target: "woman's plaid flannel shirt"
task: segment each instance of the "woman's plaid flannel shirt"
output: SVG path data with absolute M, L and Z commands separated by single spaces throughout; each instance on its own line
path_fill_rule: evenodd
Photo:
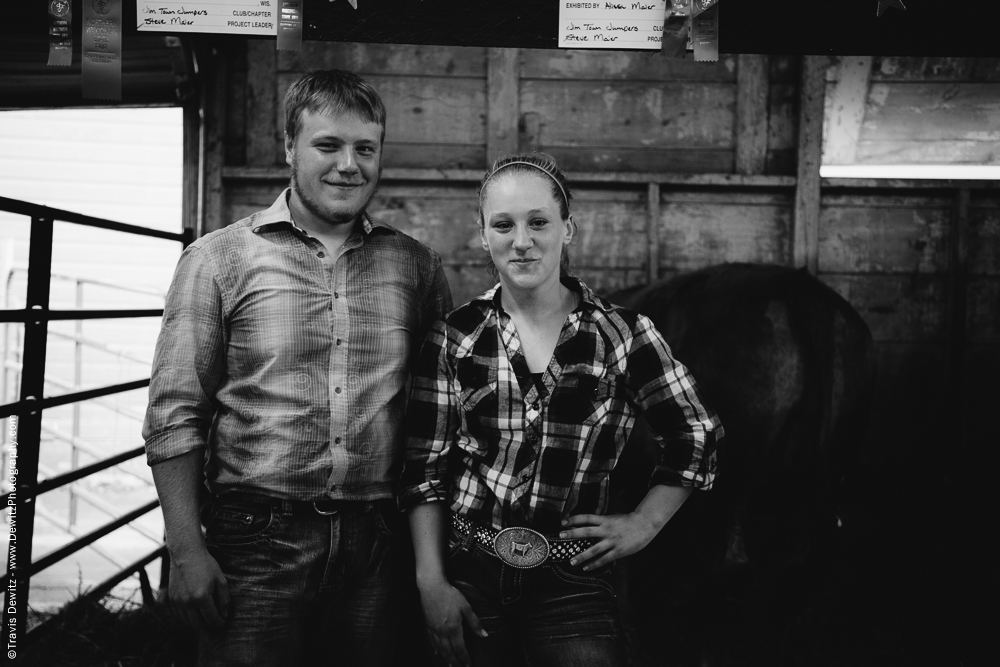
M 716 448 L 724 433 L 718 418 L 706 405 L 686 368 L 672 357 L 669 348 L 648 318 L 600 299 L 580 280 L 564 277 L 564 283 L 580 295 L 579 306 L 568 316 L 540 387 L 527 384 L 523 394 L 517 378 L 529 375 L 514 324 L 500 306 L 499 286 L 459 308 L 433 326 L 418 358 L 406 420 L 407 447 L 398 500 L 403 510 L 429 501 L 449 501 L 451 509 L 474 521 L 499 529 L 520 524 L 553 535 L 564 517 L 585 513 L 606 513 L 610 475 L 629 436 L 637 413 L 644 414 L 662 449 L 650 483 L 710 488 L 714 480 Z

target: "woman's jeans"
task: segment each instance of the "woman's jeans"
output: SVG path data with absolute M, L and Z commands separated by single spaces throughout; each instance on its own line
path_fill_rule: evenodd
M 279 667 L 309 665 L 394 666 L 401 616 L 409 604 L 407 581 L 412 581 L 412 564 L 403 520 L 392 500 L 353 503 L 335 514 L 323 515 L 288 501 L 252 502 L 224 497 L 215 498 L 207 524 L 207 546 L 226 576 L 231 601 L 225 628 L 201 632 L 199 664 L 205 666 Z
M 603 567 L 595 572 L 586 572 L 565 562 L 546 564 L 530 569 L 512 568 L 467 539 L 456 544 L 454 535 L 446 568 L 450 581 L 467 599 L 489 636 L 481 639 L 466 629 L 465 642 L 474 667 L 591 667 L 617 667 L 626 665 L 624 633 L 614 590 L 610 582 L 613 565 Z

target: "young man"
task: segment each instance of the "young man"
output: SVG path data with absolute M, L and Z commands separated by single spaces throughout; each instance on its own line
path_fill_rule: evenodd
M 370 218 L 365 212 L 379 182 L 386 113 L 377 91 L 353 73 L 330 69 L 305 75 L 285 95 L 286 159 L 291 168 L 291 184 L 268 209 L 201 238 L 183 252 L 169 292 L 157 347 L 143 436 L 164 514 L 171 562 L 169 596 L 174 606 L 201 632 L 201 665 L 299 665 L 320 662 L 355 665 L 390 665 L 407 576 L 413 577 L 392 494 L 401 450 L 405 383 L 410 365 L 428 328 L 452 307 L 439 256 L 415 240 Z M 212 495 L 203 538 L 198 499 L 205 481 Z

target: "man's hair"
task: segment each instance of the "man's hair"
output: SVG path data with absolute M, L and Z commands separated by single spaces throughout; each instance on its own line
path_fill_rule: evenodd
M 378 124 L 382 129 L 380 141 L 384 142 L 387 115 L 383 101 L 375 89 L 355 73 L 337 69 L 314 71 L 303 76 L 288 89 L 284 99 L 285 121 L 285 134 L 294 141 L 301 127 L 301 118 L 304 111 L 315 113 L 345 112 L 355 114 L 364 121 Z

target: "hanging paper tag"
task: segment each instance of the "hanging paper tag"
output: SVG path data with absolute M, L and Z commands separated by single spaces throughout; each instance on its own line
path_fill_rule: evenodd
M 277 49 L 281 50 L 302 51 L 302 0 L 281 0 L 281 13 L 279 19 L 277 31 Z
M 685 58 L 689 40 L 689 28 L 690 0 L 671 0 L 670 6 L 667 10 L 662 33 L 661 54 L 675 58 Z
M 72 10 L 70 0 L 51 0 L 48 5 L 49 23 L 49 55 L 47 65 L 52 66 L 70 66 L 72 62 Z
M 719 55 L 718 28 L 718 0 L 693 0 L 695 8 L 692 18 L 692 35 L 696 62 L 717 62 Z
M 122 0 L 83 0 L 82 80 L 83 97 L 113 100 L 121 100 L 121 64 Z

